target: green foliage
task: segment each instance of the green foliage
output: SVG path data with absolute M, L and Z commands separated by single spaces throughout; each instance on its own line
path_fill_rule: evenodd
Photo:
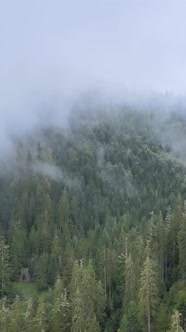
M 22 299 L 27 300 L 32 296 L 36 295 L 37 293 L 37 289 L 35 284 L 34 283 L 26 282 L 14 282 L 12 286 L 12 289 L 13 293 L 19 295 Z
M 142 328 L 140 323 L 138 311 L 137 304 L 136 306 L 135 302 L 131 301 L 127 307 L 126 313 L 125 313 L 121 322 L 121 332 L 142 332 Z
M 7 305 L 7 299 L 5 298 L 1 298 L 0 303 L 0 330 L 3 332 L 7 332 L 9 331 L 10 315 L 10 310 Z
M 10 294 L 11 286 L 11 280 L 12 272 L 10 264 L 9 250 L 9 246 L 5 243 L 5 240 L 3 236 L 1 236 L 0 239 L 0 296 L 3 297 Z
M 70 317 L 70 304 L 67 298 L 67 290 L 63 288 L 63 283 L 60 277 L 58 276 L 54 286 L 54 291 L 53 306 L 51 312 L 51 324 L 50 322 L 51 327 L 51 331 L 57 332 L 60 331 L 70 331 L 71 322 Z
M 147 245 L 146 251 L 147 253 L 146 258 L 142 267 L 141 275 L 140 279 L 139 298 L 139 310 L 142 320 L 142 322 L 146 323 L 148 328 L 148 332 L 152 331 L 151 330 L 151 319 L 155 316 L 158 302 L 159 300 L 158 295 L 159 297 L 158 286 L 158 277 L 156 264 L 150 256 L 149 247 L 148 243 Z
M 84 267 L 81 259 L 80 263 L 77 261 L 75 262 L 72 277 L 71 287 L 72 307 L 72 332 L 81 331 L 83 332 L 88 331 L 92 332 L 95 331 L 100 331 L 96 316 L 96 293 L 95 291 L 96 287 L 96 283 L 94 271 L 91 263 Z
M 170 315 L 169 315 L 167 306 L 163 303 L 162 302 L 158 308 L 155 323 L 155 332 L 167 332 L 169 330 L 170 324 Z
M 4 169 L 0 173 L 0 330 L 9 332 L 14 331 L 54 331 L 79 332 L 112 331 L 135 332 L 146 330 L 157 332 L 164 332 L 174 328 L 170 317 L 174 307 L 182 314 L 173 313 L 172 322 L 179 322 L 179 327 L 186 331 L 186 242 L 185 201 L 186 167 L 173 157 L 171 147 L 164 148 L 154 128 L 154 122 L 158 116 L 152 112 L 136 112 L 127 108 L 111 112 L 102 111 L 84 114 L 73 115 L 68 129 L 51 128 L 39 130 L 36 135 L 22 142 L 15 142 L 15 156 L 11 160 L 14 170 L 10 175 Z M 164 125 L 168 129 L 172 122 L 185 138 L 184 124 L 186 120 L 174 116 Z M 31 276 L 32 283 L 18 282 L 21 268 L 28 268 Z
M 183 332 L 185 331 L 181 328 L 180 323 L 180 318 L 181 314 L 176 310 L 175 310 L 172 315 L 171 318 L 171 327 L 169 331 L 170 332 Z
M 26 326 L 25 327 L 25 323 L 23 311 L 23 304 L 21 301 L 19 296 L 17 295 L 12 305 L 11 306 L 10 314 L 9 316 L 10 320 L 9 325 L 9 331 L 12 332 L 14 331 L 17 332 L 24 330 Z
M 185 242 L 186 236 L 186 210 L 185 212 L 186 207 L 186 205 L 184 209 L 184 213 L 183 215 L 180 224 L 181 222 L 180 229 L 178 235 L 178 239 L 179 257 L 179 264 L 180 276 L 186 286 L 186 240 Z

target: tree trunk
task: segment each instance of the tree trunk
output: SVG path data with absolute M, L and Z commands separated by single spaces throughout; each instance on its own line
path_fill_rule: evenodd
M 148 318 L 148 332 L 151 332 L 151 320 L 150 313 L 149 311 Z
M 147 309 L 147 313 L 148 327 L 148 332 L 151 332 L 151 315 L 150 308 L 150 304 L 149 291 L 148 294 L 148 298 Z

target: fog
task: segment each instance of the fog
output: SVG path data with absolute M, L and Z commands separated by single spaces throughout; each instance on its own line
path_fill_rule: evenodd
M 0 148 L 1 155 L 10 150 L 12 137 L 30 132 L 36 127 L 54 123 L 64 126 L 68 121 L 68 114 L 88 93 L 96 97 L 99 103 L 130 103 L 140 107 L 153 103 L 154 107 L 167 108 L 181 100 L 185 106 L 186 48 L 186 41 L 185 37 L 186 25 L 185 17 L 186 5 L 185 0 L 158 0 L 154 1 L 144 0 L 52 0 L 34 0 L 30 1 L 18 0 L 0 1 Z

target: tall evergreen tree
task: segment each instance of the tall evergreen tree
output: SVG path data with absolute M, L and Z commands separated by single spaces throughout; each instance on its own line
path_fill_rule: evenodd
M 21 301 L 19 296 L 17 295 L 14 300 L 13 304 L 11 306 L 10 316 L 9 331 L 12 332 L 17 332 L 24 331 L 26 327 L 25 324 L 23 307 L 23 303 Z
M 70 311 L 70 303 L 68 302 L 67 295 L 67 291 L 68 290 L 64 289 L 62 281 L 60 277 L 58 275 L 54 288 L 54 294 L 53 305 L 51 315 L 51 331 L 55 332 L 62 331 L 67 332 L 71 330 Z
M 121 322 L 121 332 L 142 332 L 142 329 L 139 318 L 137 304 L 132 301 L 128 304 L 127 308 L 126 313 L 125 313 Z
M 124 301 L 124 305 L 126 305 L 127 306 L 130 301 L 135 301 L 137 298 L 138 282 L 137 275 L 135 269 L 135 265 L 132 258 L 130 254 L 129 255 L 126 259 L 125 268 L 125 288 Z
M 156 264 L 152 258 L 150 256 L 149 244 L 147 244 L 146 251 L 146 258 L 142 268 L 140 280 L 139 297 L 139 309 L 142 320 L 144 322 L 147 324 L 147 331 L 150 332 L 152 331 L 152 319 L 155 315 L 158 302 L 158 279 L 157 268 Z
M 10 316 L 10 309 L 8 308 L 7 301 L 6 297 L 0 299 L 0 331 L 5 332 L 9 332 Z
M 80 264 L 76 260 L 74 267 L 72 277 L 71 289 L 72 311 L 72 332 L 85 332 L 87 331 L 94 332 L 100 331 L 96 316 L 96 309 L 95 305 L 96 301 L 95 295 L 96 284 L 94 271 L 92 266 L 90 262 L 85 268 L 81 260 Z
M 10 265 L 9 248 L 9 247 L 5 242 L 5 240 L 3 236 L 1 236 L 0 239 L 0 294 L 2 298 L 10 292 L 11 284 L 11 279 L 12 273 Z
M 178 235 L 178 239 L 179 257 L 179 268 L 180 276 L 184 284 L 186 285 L 186 239 L 186 203 L 185 201 L 184 210 L 184 211 L 181 222 L 180 223 L 180 229 Z
M 185 331 L 181 328 L 180 323 L 180 313 L 176 310 L 175 310 L 172 315 L 171 318 L 171 327 L 169 331 L 170 332 L 183 332 Z

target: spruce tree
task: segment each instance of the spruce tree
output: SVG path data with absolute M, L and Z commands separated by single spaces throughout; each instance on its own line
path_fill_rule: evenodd
M 184 284 L 186 285 L 186 203 L 185 201 L 184 207 L 184 211 L 180 224 L 180 229 L 178 235 L 178 240 L 179 258 L 179 268 L 180 276 Z
M 146 258 L 142 267 L 141 275 L 140 279 L 139 298 L 139 309 L 142 320 L 146 325 L 147 323 L 147 331 L 150 332 L 152 331 L 152 319 L 155 315 L 158 302 L 158 278 L 157 267 L 155 261 L 151 258 L 150 254 L 149 243 L 147 243 L 146 252 Z
M 171 318 L 171 327 L 169 331 L 170 332 L 184 332 L 184 331 L 180 325 L 180 318 L 181 314 L 176 310 L 175 310 L 172 315 Z
M 1 236 L 0 239 L 0 296 L 3 297 L 8 294 L 10 293 L 11 285 L 11 277 L 12 273 L 10 265 L 9 251 L 9 247 L 5 242 L 5 240 L 3 236 Z
M 85 332 L 87 331 L 94 332 L 100 331 L 96 316 L 96 294 L 95 292 L 96 288 L 96 284 L 94 271 L 91 263 L 84 267 L 83 266 L 83 261 L 80 261 L 80 265 L 76 260 L 74 267 L 72 276 L 71 289 L 72 313 L 72 332 Z
M 70 319 L 70 304 L 67 298 L 67 291 L 68 290 L 64 289 L 63 283 L 60 277 L 58 276 L 54 286 L 54 293 L 53 304 L 51 312 L 51 331 L 55 332 L 62 331 L 66 332 L 68 331 L 70 332 L 70 328 L 71 324 Z

